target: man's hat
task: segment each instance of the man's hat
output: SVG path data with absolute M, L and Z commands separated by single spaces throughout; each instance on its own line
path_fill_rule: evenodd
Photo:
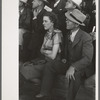
M 76 9 L 74 9 L 74 10 L 66 12 L 65 15 L 68 19 L 69 20 L 80 25 L 85 26 L 85 24 L 83 22 L 85 21 L 86 17 L 87 16 L 83 14 L 80 10 Z

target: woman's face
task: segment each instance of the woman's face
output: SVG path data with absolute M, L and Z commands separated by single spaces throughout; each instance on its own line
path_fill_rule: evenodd
M 45 30 L 49 30 L 53 28 L 53 23 L 48 16 L 44 16 L 43 19 L 43 25 Z

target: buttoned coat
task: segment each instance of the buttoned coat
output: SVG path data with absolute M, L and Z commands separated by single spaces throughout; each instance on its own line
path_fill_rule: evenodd
M 84 68 L 87 73 L 88 73 L 86 70 L 88 67 L 91 71 L 92 67 L 91 65 L 90 67 L 93 57 L 93 49 L 92 40 L 89 34 L 88 34 L 80 29 L 79 30 L 76 35 L 73 42 L 72 43 L 68 43 L 68 59 L 69 65 L 75 67 L 75 70 L 80 71 L 80 70 L 84 70 Z

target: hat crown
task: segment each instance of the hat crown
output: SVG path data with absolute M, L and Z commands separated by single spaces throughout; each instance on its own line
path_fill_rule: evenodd
M 86 17 L 82 12 L 77 9 L 74 9 L 71 13 L 70 11 L 70 15 L 73 17 L 75 17 L 75 19 L 79 21 L 81 23 L 83 23 L 85 21 Z
M 80 10 L 76 9 L 74 9 L 74 10 L 66 12 L 65 15 L 67 18 L 69 20 L 80 25 L 81 25 L 85 26 L 84 22 L 86 18 L 86 14 L 85 16 Z

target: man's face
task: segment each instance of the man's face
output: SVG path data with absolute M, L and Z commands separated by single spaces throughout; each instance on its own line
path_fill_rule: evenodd
M 73 22 L 66 18 L 66 29 L 73 30 L 75 27 L 76 29 L 76 23 Z
M 66 4 L 65 5 L 65 9 L 70 9 L 75 8 L 75 5 L 72 0 L 67 0 Z
M 38 7 L 39 5 L 39 0 L 33 0 L 32 5 L 33 10 L 34 9 Z

